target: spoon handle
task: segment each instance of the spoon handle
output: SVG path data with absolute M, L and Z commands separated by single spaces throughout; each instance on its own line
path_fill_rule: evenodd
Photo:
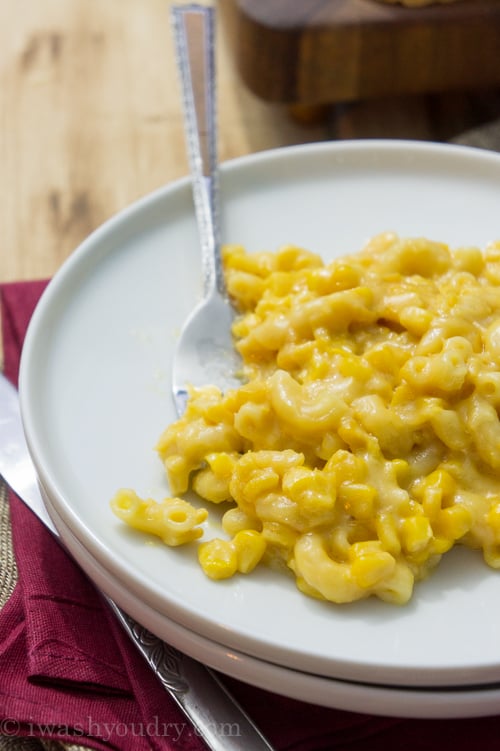
M 218 293 L 225 298 L 225 288 L 220 251 L 218 196 L 219 192 L 216 139 L 215 72 L 215 13 L 212 7 L 196 5 L 173 6 L 172 13 L 176 51 L 182 90 L 186 129 L 187 150 L 191 169 L 194 202 L 202 253 L 205 297 Z M 189 688 L 183 695 L 183 708 L 200 732 L 211 749 L 223 751 L 273 751 L 271 747 L 258 729 L 212 671 L 184 658 L 183 664 L 186 674 L 186 684 Z M 238 728 L 237 735 L 221 737 L 209 732 L 212 727 L 221 727 L 221 723 Z
M 225 288 L 220 251 L 219 206 L 219 188 L 217 146 L 215 64 L 215 8 L 198 5 L 188 5 L 172 7 L 172 16 L 177 62 L 180 78 L 184 111 L 187 148 L 191 172 L 194 202 L 202 253 L 203 285 L 205 298 L 215 291 L 225 297 Z

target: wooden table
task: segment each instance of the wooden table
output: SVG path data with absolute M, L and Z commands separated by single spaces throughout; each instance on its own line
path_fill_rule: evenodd
M 85 236 L 113 214 L 145 194 L 187 173 L 182 116 L 168 11 L 172 2 L 157 0 L 0 0 L 0 195 L 0 281 L 47 277 L 52 275 Z M 324 126 L 306 129 L 293 123 L 283 108 L 270 108 L 240 88 L 221 33 L 219 37 L 219 82 L 220 158 L 225 159 L 266 148 L 324 137 Z
M 49 277 L 92 230 L 137 198 L 187 173 L 182 116 L 168 12 L 171 1 L 161 0 L 0 0 L 0 194 L 0 281 Z M 496 92 L 390 99 L 336 105 L 317 120 L 291 118 L 287 106 L 267 103 L 242 86 L 228 42 L 228 33 L 222 22 L 218 40 L 220 156 L 223 160 L 267 148 L 330 138 L 388 136 L 446 140 L 471 125 L 500 115 L 500 98 Z

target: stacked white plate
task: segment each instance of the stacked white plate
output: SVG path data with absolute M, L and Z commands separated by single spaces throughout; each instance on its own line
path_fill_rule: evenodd
M 36 309 L 26 339 L 21 368 L 21 403 L 27 438 L 51 514 L 68 548 L 94 581 L 144 626 L 183 651 L 231 676 L 299 699 L 348 710 L 412 717 L 458 717 L 496 714 L 500 708 L 499 575 L 484 564 L 480 553 L 460 549 L 448 554 L 430 579 L 417 585 L 412 603 L 399 607 L 372 600 L 339 607 L 306 598 L 287 577 L 262 568 L 247 576 L 216 583 L 204 577 L 192 549 L 171 549 L 127 528 L 113 516 L 108 503 L 118 488 L 127 487 L 159 500 L 169 492 L 154 446 L 162 430 L 176 418 L 170 388 L 171 360 L 178 332 L 201 293 L 201 263 L 189 181 L 185 179 L 143 199 L 107 223 L 84 242 L 57 273 Z M 358 251 L 371 236 L 390 229 L 404 236 L 421 236 L 459 246 L 482 246 L 500 238 L 500 155 L 468 148 L 400 141 L 362 141 L 318 144 L 261 153 L 226 164 L 221 172 L 224 241 L 245 245 L 250 252 L 295 243 L 329 258 Z

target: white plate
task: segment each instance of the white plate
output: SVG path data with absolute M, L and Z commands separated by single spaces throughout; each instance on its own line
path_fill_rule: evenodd
M 328 708 L 376 715 L 406 718 L 444 719 L 481 717 L 499 714 L 500 706 L 500 685 L 462 689 L 414 689 L 402 687 L 379 686 L 343 681 L 294 670 L 252 657 L 208 639 L 180 625 L 151 608 L 127 590 L 126 586 L 111 575 L 94 559 L 61 520 L 47 499 L 47 508 L 68 550 L 99 588 L 123 607 L 127 613 L 169 645 L 231 677 L 278 694 Z
M 102 566 L 144 604 L 204 637 L 256 657 L 307 672 L 357 681 L 418 686 L 468 685 L 500 681 L 500 643 L 497 625 L 500 619 L 499 575 L 483 565 L 480 554 L 462 550 L 448 556 L 430 580 L 417 586 L 412 603 L 400 608 L 372 600 L 340 607 L 305 598 L 287 578 L 264 569 L 221 583 L 210 582 L 200 570 L 192 550 L 171 550 L 129 530 L 111 514 L 109 500 L 122 485 L 160 499 L 168 490 L 153 446 L 164 427 L 175 418 L 169 385 L 171 358 L 178 330 L 199 296 L 201 284 L 200 261 L 188 179 L 150 195 L 113 219 L 87 239 L 59 271 L 43 296 L 28 331 L 21 366 L 21 405 L 29 446 L 43 484 L 63 522 Z M 312 145 L 259 154 L 230 163 L 222 169 L 224 239 L 255 250 L 293 241 L 329 257 L 358 250 L 370 236 L 385 230 L 446 241 L 453 245 L 482 245 L 500 237 L 500 156 L 480 150 L 420 143 L 359 141 Z

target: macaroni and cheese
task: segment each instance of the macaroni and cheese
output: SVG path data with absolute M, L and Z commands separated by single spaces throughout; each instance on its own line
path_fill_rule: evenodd
M 166 470 L 173 498 L 158 503 L 127 490 L 119 491 L 111 503 L 115 513 L 132 526 L 157 534 L 169 545 L 197 541 L 208 512 L 178 498 L 192 489 L 200 498 L 223 508 L 221 535 L 198 543 L 198 559 L 205 573 L 214 580 L 249 572 L 262 562 L 292 572 L 301 592 L 340 604 L 374 595 L 395 604 L 409 601 L 415 581 L 425 577 L 457 542 L 481 550 L 488 565 L 500 569 L 500 242 L 481 250 L 469 246 L 450 250 L 446 244 L 387 233 L 373 238 L 360 253 L 325 264 L 319 256 L 295 246 L 250 254 L 237 245 L 223 249 L 227 288 L 239 313 L 232 331 L 243 361 L 242 386 L 223 394 L 214 385 L 192 389 L 185 415 L 165 430 L 156 447 Z

